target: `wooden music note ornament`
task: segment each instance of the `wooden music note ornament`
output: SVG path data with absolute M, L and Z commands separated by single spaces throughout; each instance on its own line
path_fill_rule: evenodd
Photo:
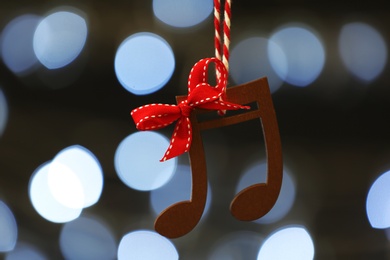
M 248 221 L 257 219 L 268 213 L 274 205 L 279 195 L 282 182 L 283 168 L 281 144 L 277 121 L 267 80 L 263 78 L 241 85 L 226 89 L 227 100 L 220 100 L 221 95 L 225 93 L 227 81 L 227 70 L 221 61 L 215 58 L 206 58 L 196 63 L 191 71 L 188 82 L 189 95 L 176 97 L 178 105 L 154 104 L 143 106 L 133 110 L 131 114 L 139 130 L 154 130 L 164 127 L 177 120 L 176 126 L 171 141 L 170 145 L 162 159 L 164 161 L 188 151 L 189 155 L 192 177 L 192 188 L 190 200 L 176 203 L 164 210 L 157 218 L 155 222 L 155 230 L 167 238 L 176 238 L 184 235 L 191 231 L 198 223 L 203 213 L 207 195 L 207 170 L 201 134 L 202 130 L 221 127 L 239 123 L 259 118 L 262 126 L 266 146 L 267 162 L 267 182 L 255 184 L 239 192 L 232 201 L 230 209 L 233 216 L 239 220 Z M 226 116 L 216 119 L 205 121 L 199 121 L 197 116 L 215 110 L 227 110 L 250 109 L 244 104 L 250 104 L 256 101 L 256 107 L 237 115 Z M 219 76 L 216 87 L 210 86 L 207 82 L 207 71 L 210 63 L 214 63 Z

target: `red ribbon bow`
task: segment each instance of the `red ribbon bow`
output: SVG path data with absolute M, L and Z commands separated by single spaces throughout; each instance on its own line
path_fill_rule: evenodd
M 133 110 L 131 114 L 138 130 L 155 130 L 160 129 L 178 120 L 168 148 L 160 161 L 164 161 L 170 159 L 188 151 L 190 147 L 192 139 L 192 129 L 189 117 L 193 108 L 198 108 L 212 110 L 228 110 L 249 109 L 249 106 L 244 106 L 220 100 L 221 95 L 225 93 L 227 82 L 227 71 L 223 63 L 218 58 L 205 58 L 196 63 L 191 70 L 188 81 L 188 98 L 177 105 L 163 104 L 150 104 L 139 107 Z M 207 78 L 208 67 L 211 62 L 214 62 L 219 75 L 217 84 L 214 88 L 207 83 Z

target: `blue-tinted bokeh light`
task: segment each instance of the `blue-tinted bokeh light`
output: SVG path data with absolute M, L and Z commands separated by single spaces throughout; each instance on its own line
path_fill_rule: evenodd
M 311 260 L 314 258 L 315 250 L 313 242 L 311 237 L 307 230 L 303 227 L 297 226 L 293 226 L 289 227 L 284 227 L 270 235 L 264 242 L 259 251 L 257 258 L 257 260 L 273 260 L 277 259 L 300 260 Z
M 143 32 L 131 35 L 122 42 L 116 53 L 114 66 L 117 78 L 123 87 L 128 91 L 137 95 L 144 95 L 152 93 L 160 89 L 168 82 L 172 75 L 175 67 L 175 61 L 173 52 L 169 44 L 161 37 L 152 33 Z
M 60 239 L 60 248 L 65 259 L 85 260 L 92 259 L 96 260 L 115 259 L 117 251 L 117 244 L 114 236 L 107 224 L 95 218 L 84 216 L 65 224 L 61 230 Z
M 344 25 L 341 30 L 339 38 L 339 52 L 343 62 L 347 69 L 357 78 L 366 82 L 370 82 L 379 76 L 382 72 L 387 62 L 388 54 L 386 43 L 381 34 L 373 27 L 364 23 L 356 22 Z
M 271 65 L 268 56 L 267 48 L 270 43 L 268 39 L 261 37 L 251 37 L 240 42 L 232 49 L 230 59 L 230 69 L 231 75 L 236 84 L 241 84 L 263 77 L 267 77 L 271 92 L 275 92 L 283 84 L 283 80 L 276 74 Z M 277 55 L 276 51 L 279 51 L 279 68 L 286 67 L 287 63 L 286 59 L 281 57 L 285 54 L 280 49 L 274 48 L 274 55 Z M 284 65 L 281 63 L 284 62 Z
M 156 17 L 163 22 L 171 26 L 180 28 L 193 26 L 198 24 L 206 19 L 211 13 L 213 9 L 213 0 L 153 0 L 153 10 Z
M 8 119 L 8 104 L 5 96 L 2 90 L 0 88 L 0 137 L 1 137 L 6 127 Z
M 70 169 L 74 173 L 80 184 L 82 189 L 83 196 L 83 204 L 80 206 L 83 208 L 88 207 L 96 203 L 99 199 L 102 192 L 103 186 L 103 173 L 102 168 L 98 160 L 94 154 L 86 148 L 82 146 L 78 145 L 74 145 L 64 149 L 57 154 L 51 162 L 51 166 L 57 164 L 64 165 Z M 65 196 L 70 196 L 69 192 L 70 193 L 75 193 L 73 184 L 72 187 L 68 187 L 69 190 L 66 192 Z M 60 184 L 60 185 L 64 186 L 64 183 Z M 55 174 L 55 172 L 51 174 Z
M 164 259 L 175 260 L 179 259 L 178 253 L 175 247 L 171 241 L 155 232 L 144 230 L 137 231 L 131 232 L 122 237 L 119 246 L 117 255 L 119 260 L 138 259 L 159 260 Z
M 130 135 L 123 140 L 119 145 L 116 151 L 115 156 L 114 163 L 116 171 L 121 181 L 131 188 L 143 191 L 148 191 L 156 189 L 162 186 L 168 182 L 176 171 L 177 161 L 176 157 L 160 163 L 160 159 L 161 159 L 169 145 L 169 140 L 164 136 L 156 132 L 150 131 L 146 131 L 144 132 L 137 132 Z
M 59 202 L 53 195 L 49 187 L 48 178 L 50 163 L 51 162 L 47 162 L 38 167 L 32 175 L 30 179 L 29 188 L 29 195 L 32 205 L 39 215 L 49 221 L 56 223 L 63 223 L 71 221 L 79 217 L 82 211 L 82 208 L 71 208 L 64 205 Z
M 271 64 L 277 74 L 285 81 L 295 86 L 302 87 L 308 86 L 310 84 L 320 75 L 325 63 L 325 51 L 322 43 L 317 35 L 314 31 L 305 26 L 285 26 L 272 34 L 268 48 L 268 52 Z
M 0 252 L 5 252 L 13 250 L 16 244 L 17 239 L 18 235 L 18 230 L 16 221 L 14 216 L 12 212 L 8 206 L 3 202 L 0 199 Z
M 30 73 L 35 68 L 38 61 L 33 49 L 33 39 L 36 28 L 41 19 L 38 15 L 27 14 L 26 15 L 22 15 L 15 18 L 7 24 L 2 33 L 0 40 L 2 58 L 6 66 L 14 73 L 18 75 L 25 75 Z
M 38 59 L 43 65 L 49 69 L 56 69 L 64 67 L 76 59 L 83 49 L 86 42 L 88 32 L 87 23 L 83 17 L 73 12 L 65 11 L 57 11 L 45 17 L 38 25 L 35 32 L 33 40 L 33 46 L 35 54 Z
M 370 188 L 367 196 L 366 205 L 366 210 L 369 221 L 372 227 L 382 229 L 386 228 L 390 228 L 390 188 L 389 190 L 390 184 L 390 171 L 387 171 L 377 178 L 374 182 Z
M 50 258 L 47 258 L 45 254 L 40 250 L 34 246 L 30 244 L 23 242 L 18 242 L 14 250 L 6 254 L 5 259 L 6 260 L 47 260 Z

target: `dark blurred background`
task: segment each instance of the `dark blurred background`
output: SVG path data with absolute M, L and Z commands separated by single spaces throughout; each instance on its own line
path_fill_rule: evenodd
M 11 211 L 17 225 L 17 237 L 11 235 L 13 218 L 0 215 L 0 258 L 19 259 L 24 254 L 37 254 L 36 259 L 99 259 L 91 251 L 102 250 L 101 259 L 117 258 L 117 246 L 126 234 L 139 230 L 153 230 L 155 215 L 150 205 L 153 191 L 142 191 L 126 186 L 119 176 L 114 161 L 119 144 L 129 135 L 137 132 L 129 112 L 138 106 L 151 103 L 175 103 L 175 95 L 186 95 L 186 79 L 193 64 L 200 59 L 214 56 L 214 32 L 210 1 L 182 1 L 191 7 L 179 8 L 164 16 L 165 9 L 171 10 L 176 1 L 38 1 L 1 1 L 0 6 L 0 200 L 0 214 Z M 225 128 L 206 131 L 203 136 L 208 166 L 208 176 L 212 197 L 209 210 L 199 225 L 188 235 L 171 241 L 182 259 L 255 259 L 271 235 L 288 227 L 297 227 L 307 232 L 314 246 L 314 259 L 390 259 L 389 241 L 390 237 L 389 193 L 390 181 L 384 182 L 370 206 L 368 196 L 372 183 L 390 169 L 390 101 L 388 53 L 390 12 L 384 1 L 357 2 L 353 1 L 233 1 L 232 12 L 230 75 L 229 85 L 233 86 L 268 75 L 282 142 L 284 165 L 290 184 L 280 208 L 286 210 L 266 223 L 241 222 L 233 218 L 228 209 L 237 184 L 246 170 L 265 159 L 260 122 L 249 122 Z M 110 237 L 100 240 L 95 228 L 80 224 L 72 226 L 75 237 L 67 240 L 82 241 L 77 246 L 60 240 L 70 222 L 54 223 L 43 218 L 32 205 L 29 191 L 33 174 L 39 166 L 55 157 L 58 152 L 73 145 L 80 145 L 92 152 L 102 167 L 104 185 L 98 203 L 84 209 L 78 220 L 91 221 L 106 231 Z M 174 55 L 174 61 L 160 66 L 173 66 L 154 92 L 139 95 L 133 94 L 118 70 L 121 64 L 115 64 L 119 48 L 128 36 L 146 31 L 165 40 Z M 59 48 L 75 48 L 72 58 L 58 58 L 59 64 L 50 63 L 50 54 L 44 53 L 49 47 L 41 46 L 37 35 L 41 20 L 59 11 L 71 12 L 85 22 L 86 30 L 64 18 L 58 20 L 80 30 L 76 34 L 82 38 L 66 43 L 58 43 Z M 178 24 L 169 24 L 163 17 L 171 17 L 175 23 L 176 15 L 199 9 L 193 17 L 205 17 L 182 28 L 189 16 L 183 15 Z M 25 32 L 19 26 L 12 30 L 12 20 L 30 15 Z M 171 126 L 157 132 L 169 139 L 173 130 Z M 177 159 L 180 165 L 189 165 L 186 153 Z M 97 246 L 105 240 L 113 241 L 114 248 Z M 274 251 L 288 247 L 281 240 Z M 26 48 L 35 51 L 35 55 L 29 60 Z M 293 244 L 300 239 L 292 237 L 286 240 Z M 301 242 L 302 251 L 310 251 Z

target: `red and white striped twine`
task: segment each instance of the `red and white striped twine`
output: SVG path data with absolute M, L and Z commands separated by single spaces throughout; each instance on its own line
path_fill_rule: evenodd
M 229 68 L 229 54 L 230 38 L 231 16 L 231 0 L 225 0 L 224 12 L 223 21 L 223 25 L 221 26 L 221 0 L 214 0 L 214 16 L 215 38 L 215 57 L 221 61 L 222 61 L 226 69 L 228 76 Z M 218 110 L 218 114 L 222 116 L 226 114 L 226 110 Z M 223 30 L 223 45 L 221 39 L 222 37 L 221 28 L 222 26 Z M 220 75 L 218 71 L 215 72 L 218 79 Z M 221 95 L 220 100 L 223 100 L 223 97 Z
M 215 38 L 215 57 L 222 61 L 228 72 L 229 68 L 229 54 L 230 38 L 231 16 L 231 0 L 225 0 L 224 13 L 223 22 L 223 26 L 221 26 L 221 4 L 221 0 L 214 0 L 214 16 Z M 223 28 L 223 45 L 222 42 L 222 36 L 221 27 Z

